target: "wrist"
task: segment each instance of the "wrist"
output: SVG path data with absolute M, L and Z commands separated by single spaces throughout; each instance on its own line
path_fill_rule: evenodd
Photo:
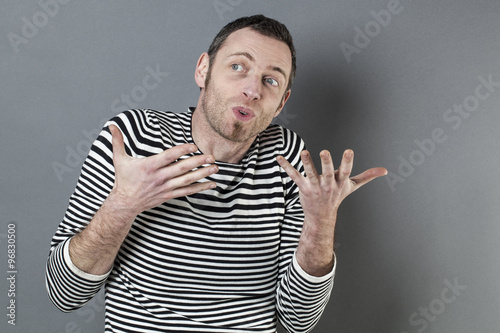
M 328 249 L 321 249 L 304 246 L 304 243 L 298 245 L 295 255 L 297 262 L 304 272 L 312 276 L 317 277 L 323 276 L 331 272 L 334 266 L 335 260 L 335 255 L 333 249 L 331 251 Z
M 143 211 L 136 207 L 136 202 L 132 202 L 129 197 L 123 194 L 119 191 L 114 188 L 113 189 L 108 196 L 102 205 L 101 210 L 106 210 L 106 215 L 110 215 L 115 218 L 112 220 L 123 221 L 127 221 L 132 220 Z
M 334 252 L 333 254 L 333 267 L 329 267 L 324 270 L 325 273 L 323 274 L 323 270 L 316 272 L 316 274 L 311 274 L 306 271 L 299 263 L 297 257 L 297 253 L 295 253 L 292 260 L 292 263 L 295 269 L 302 277 L 306 278 L 309 282 L 314 283 L 320 283 L 325 281 L 330 278 L 335 274 L 336 264 L 336 257 Z
M 300 240 L 315 247 L 329 248 L 331 244 L 333 250 L 333 248 L 336 220 L 336 212 L 327 217 L 319 218 L 312 218 L 307 216 L 305 217 L 301 234 Z
M 296 252 L 297 260 L 304 271 L 313 276 L 321 276 L 331 271 L 334 264 L 334 232 L 336 219 L 334 216 L 333 218 L 312 220 L 307 218 L 304 221 L 302 232 L 299 240 L 299 244 Z

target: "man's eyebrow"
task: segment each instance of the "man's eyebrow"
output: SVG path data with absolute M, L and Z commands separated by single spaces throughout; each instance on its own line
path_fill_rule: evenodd
M 284 70 L 279 67 L 275 66 L 273 66 L 272 65 L 271 70 L 279 73 L 286 79 L 287 79 L 287 76 Z
M 230 58 L 228 57 L 239 56 L 243 56 L 247 58 L 252 61 L 254 61 L 254 58 L 250 53 L 246 52 L 236 52 L 231 54 L 227 57 Z
M 250 53 L 246 52 L 237 52 L 229 55 L 228 58 L 235 56 L 243 56 L 247 58 L 251 61 L 253 61 L 255 60 L 253 56 Z M 269 66 L 267 67 L 273 71 L 280 73 L 286 80 L 287 77 L 286 72 L 281 68 L 277 66 Z

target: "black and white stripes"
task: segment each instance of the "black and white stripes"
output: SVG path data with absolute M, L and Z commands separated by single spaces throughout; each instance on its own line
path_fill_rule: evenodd
M 272 125 L 259 135 L 240 164 L 217 163 L 220 171 L 208 178 L 218 183 L 215 189 L 171 200 L 138 215 L 118 254 L 112 271 L 104 276 L 93 276 L 80 271 L 71 262 L 66 250 L 71 237 L 85 228 L 112 189 L 114 177 L 110 131 L 105 127 L 94 144 L 85 162 L 75 191 L 71 197 L 67 211 L 52 241 L 47 267 L 46 279 L 49 296 L 56 306 L 63 311 L 70 311 L 84 305 L 105 283 L 106 293 L 106 332 L 275 332 L 277 317 L 290 332 L 308 332 L 315 325 L 328 301 L 333 283 L 333 273 L 321 278 L 311 277 L 301 270 L 294 257 L 303 221 L 303 214 L 298 198 L 298 189 L 275 160 L 277 155 L 284 155 L 298 170 L 303 171 L 299 156 L 304 144 L 295 133 L 276 125 Z M 194 142 L 191 136 L 191 111 L 186 113 L 161 112 L 152 110 L 132 110 L 121 113 L 109 122 L 117 125 L 124 135 L 127 152 L 134 157 L 147 157 L 177 145 Z

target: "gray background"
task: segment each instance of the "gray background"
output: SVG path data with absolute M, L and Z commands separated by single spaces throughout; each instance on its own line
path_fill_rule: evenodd
M 490 0 L 401 1 L 398 6 L 394 0 L 276 1 L 211 0 L 207 1 L 75 1 L 44 7 L 37 1 L 0 0 L 0 32 L 1 169 L 0 266 L 0 332 L 100 332 L 103 327 L 102 297 L 97 298 L 84 308 L 70 314 L 60 313 L 47 299 L 44 283 L 44 268 L 51 237 L 63 215 L 89 144 L 104 120 L 129 107 L 121 101 L 122 94 L 132 96 L 130 105 L 181 112 L 196 104 L 199 92 L 193 80 L 195 63 L 222 25 L 238 17 L 262 12 L 285 23 L 293 33 L 298 55 L 298 72 L 291 99 L 277 122 L 299 132 L 313 153 L 329 148 L 337 163 L 345 147 L 355 150 L 355 174 L 373 166 L 385 166 L 391 177 L 376 180 L 349 197 L 341 206 L 337 231 L 338 268 L 332 298 L 315 332 L 500 332 L 500 257 L 498 253 L 500 202 L 499 144 L 500 68 L 500 1 Z M 15 222 L 17 239 L 16 326 L 7 325 L 7 224 Z M 163 72 L 156 89 L 147 90 L 142 87 L 149 68 Z M 392 7 L 391 21 L 377 23 L 374 14 Z M 341 48 L 358 44 L 357 52 L 347 55 Z M 488 88 L 482 85 L 480 77 L 497 83 Z M 465 103 L 463 116 L 456 112 Z M 366 38 L 358 36 L 367 27 Z

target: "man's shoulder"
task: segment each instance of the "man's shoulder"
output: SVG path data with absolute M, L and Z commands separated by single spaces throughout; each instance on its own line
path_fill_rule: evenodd
M 148 116 L 152 115 L 157 116 L 182 118 L 185 117 L 190 117 L 191 111 L 182 112 L 178 112 L 159 110 L 148 108 L 142 108 L 140 109 L 131 109 L 125 110 L 118 114 L 118 115 L 122 114 L 126 114 L 143 115 Z
M 271 124 L 260 134 L 261 138 L 272 138 L 281 137 L 285 139 L 288 137 L 289 138 L 296 138 L 300 140 L 300 136 L 292 130 L 278 124 Z
M 276 124 L 270 124 L 264 131 L 260 133 L 259 138 L 261 145 L 266 146 L 273 146 L 280 150 L 284 151 L 293 150 L 301 150 L 304 144 L 302 138 L 298 134 L 291 130 L 283 126 Z
M 158 122 L 174 123 L 183 122 L 190 122 L 191 116 L 191 111 L 182 112 L 178 112 L 157 110 L 149 108 L 143 108 L 141 109 L 131 109 L 123 111 L 116 115 L 112 120 L 117 120 L 121 118 L 123 120 L 129 120 L 126 122 L 133 123 L 137 123 L 138 121 L 150 123 L 151 122 L 157 123 Z

